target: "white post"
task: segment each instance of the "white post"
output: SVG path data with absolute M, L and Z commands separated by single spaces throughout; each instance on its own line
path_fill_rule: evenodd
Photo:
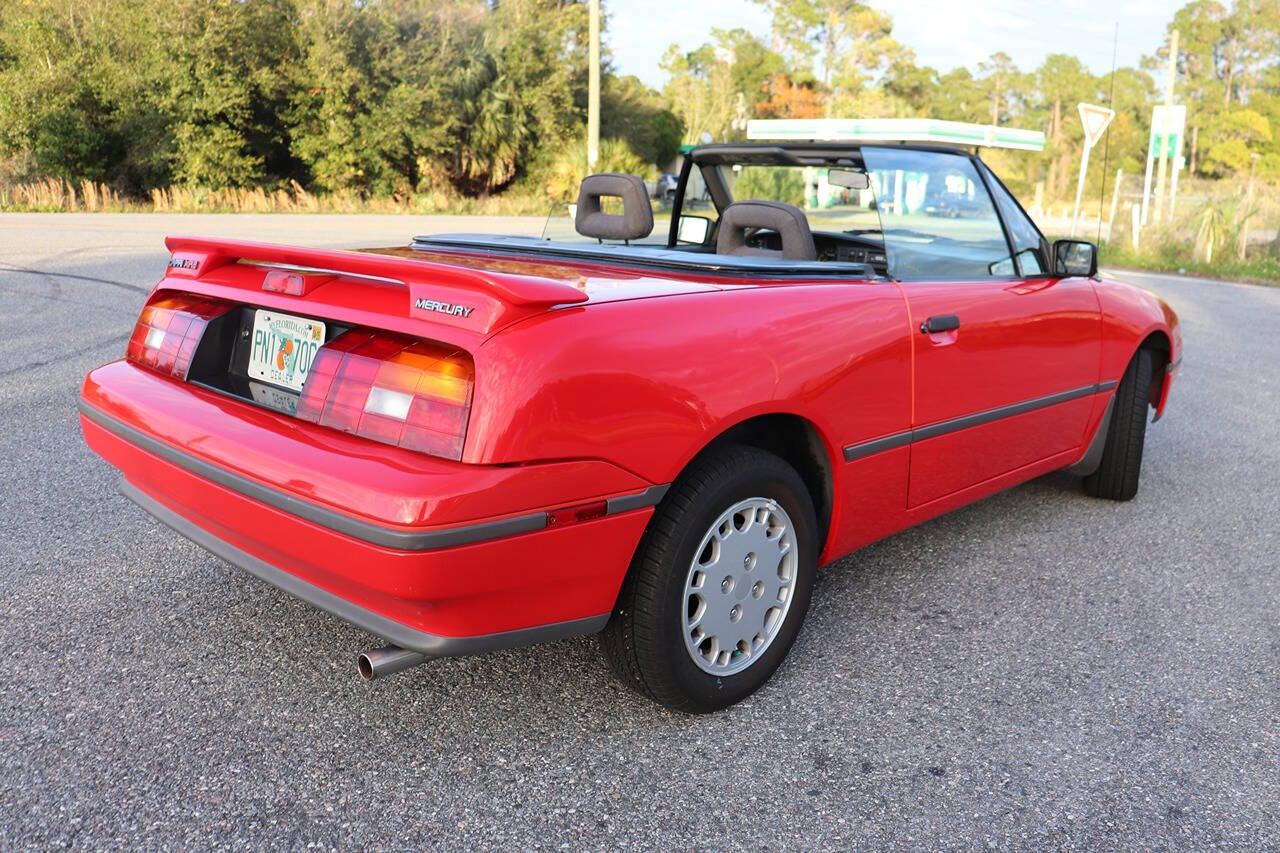
M 1070 236 L 1074 238 L 1076 236 L 1082 198 L 1091 146 L 1086 138 L 1083 142 L 1082 154 L 1073 214 Z
M 587 159 L 588 171 L 593 171 L 598 160 L 600 107 L 600 0 L 590 0 L 589 9 L 589 71 Z
M 1141 214 L 1138 203 L 1134 203 L 1131 209 L 1132 218 L 1131 232 L 1132 246 L 1135 251 L 1139 248 L 1139 238 L 1141 223 Z
M 1145 225 L 1148 220 L 1148 208 L 1150 199 L 1153 168 L 1153 161 L 1149 149 L 1146 161 L 1145 177 L 1143 195 L 1141 207 L 1141 223 Z
M 1177 70 L 1177 63 L 1179 32 L 1175 29 L 1170 33 L 1169 61 L 1166 79 L 1164 120 L 1162 130 L 1167 131 L 1161 136 L 1157 175 L 1155 205 L 1155 217 L 1158 224 L 1165 221 L 1163 210 L 1166 174 L 1168 166 L 1169 154 L 1167 142 L 1171 137 L 1169 130 L 1172 123 L 1172 111 L 1175 81 Z
M 1171 222 L 1174 216 L 1176 202 L 1178 179 L 1181 170 L 1175 158 L 1171 179 L 1168 218 Z

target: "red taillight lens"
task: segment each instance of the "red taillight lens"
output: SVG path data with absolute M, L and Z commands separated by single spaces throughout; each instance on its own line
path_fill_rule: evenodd
M 393 334 L 351 331 L 325 345 L 316 356 L 309 369 L 295 416 L 302 419 L 397 446 L 455 460 L 461 459 L 474 383 L 474 367 L 469 355 L 455 347 Z
M 164 297 L 143 308 L 127 347 L 126 356 L 129 360 L 185 380 L 196 348 L 209 321 L 226 312 L 231 306 L 218 301 L 191 295 L 178 294 Z

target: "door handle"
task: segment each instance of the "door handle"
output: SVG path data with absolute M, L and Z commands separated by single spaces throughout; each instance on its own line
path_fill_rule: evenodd
M 954 315 L 937 315 L 930 317 L 921 324 L 920 329 L 921 333 L 929 334 L 957 330 L 960 326 L 960 322 L 958 316 Z

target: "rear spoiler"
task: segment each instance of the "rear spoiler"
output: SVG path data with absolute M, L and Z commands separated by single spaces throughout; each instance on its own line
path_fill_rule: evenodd
M 398 281 L 408 286 L 419 284 L 439 285 L 453 290 L 494 297 L 510 306 L 526 308 L 544 308 L 587 301 L 586 293 L 571 285 L 549 279 L 505 273 L 483 272 L 464 267 L 373 253 L 303 248 L 245 241 L 171 235 L 164 241 L 171 254 L 169 274 L 199 279 L 216 268 L 241 261 L 272 265 L 283 265 Z
M 170 253 L 168 279 L 204 279 L 211 273 L 239 265 L 241 271 L 261 265 L 263 278 L 248 283 L 248 288 L 265 288 L 272 266 L 307 270 L 334 275 L 374 279 L 406 288 L 403 312 L 409 319 L 482 334 L 559 305 L 575 305 L 586 301 L 586 292 L 560 280 L 486 270 L 394 255 L 285 246 L 203 237 L 165 237 Z M 224 286 L 225 275 L 215 275 L 205 283 L 214 288 Z M 292 293 L 292 297 L 306 298 L 311 289 L 304 282 L 300 292 Z

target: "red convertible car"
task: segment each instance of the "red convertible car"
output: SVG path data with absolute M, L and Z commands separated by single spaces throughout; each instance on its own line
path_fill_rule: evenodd
M 181 236 L 168 239 L 169 267 L 145 303 L 123 359 L 93 370 L 84 381 L 78 410 L 87 444 L 123 473 L 122 492 L 157 519 L 231 563 L 388 641 L 358 659 L 369 678 L 425 661 L 598 632 L 609 664 L 628 685 L 673 708 L 702 712 L 724 707 L 754 692 L 780 665 L 806 616 L 817 568 L 868 543 L 1051 470 L 1076 471 L 1090 495 L 1124 501 L 1136 495 L 1148 409 L 1161 416 L 1183 349 L 1175 314 L 1154 295 L 1098 275 L 1095 246 L 1070 240 L 1050 244 L 999 179 L 970 151 L 926 146 L 793 143 L 703 146 L 687 155 L 669 223 L 655 232 L 653 206 L 638 177 L 606 173 L 583 181 L 569 240 L 484 236 L 423 237 L 397 248 L 345 253 Z M 925 202 L 944 193 L 966 212 L 957 218 L 932 216 Z

